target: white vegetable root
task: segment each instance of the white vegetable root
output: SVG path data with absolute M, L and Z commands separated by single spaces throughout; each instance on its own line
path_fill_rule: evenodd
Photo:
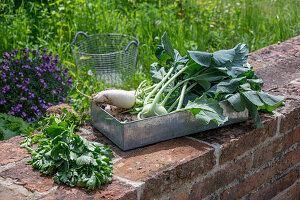
M 91 96 L 90 100 L 96 103 L 103 104 L 107 104 L 116 106 L 120 108 L 124 108 L 128 109 L 133 107 L 135 103 L 135 91 L 115 90 L 105 90 Z

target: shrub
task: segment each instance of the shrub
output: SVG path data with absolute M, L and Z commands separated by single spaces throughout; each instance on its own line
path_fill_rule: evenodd
M 0 112 L 20 117 L 29 122 L 34 121 L 42 115 L 43 115 L 48 107 L 65 102 L 70 102 L 65 97 L 68 89 L 72 87 L 72 79 L 68 72 L 69 68 L 63 69 L 63 64 L 59 63 L 58 55 L 54 55 L 46 49 L 41 52 L 36 50 L 24 49 L 16 49 L 8 53 L 8 52 L 3 53 L 2 59 L 0 62 L 0 74 L 1 78 L 0 83 Z

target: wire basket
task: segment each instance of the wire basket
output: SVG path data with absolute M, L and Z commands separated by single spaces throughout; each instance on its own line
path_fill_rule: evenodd
M 75 61 L 78 69 L 83 71 L 87 73 L 90 71 L 97 75 L 100 79 L 104 80 L 107 84 L 120 84 L 124 82 L 124 81 L 133 77 L 135 70 L 138 50 L 139 42 L 137 39 L 131 36 L 118 34 L 102 34 L 88 35 L 82 31 L 76 33 L 74 40 L 71 44 L 71 48 L 73 52 Z M 85 36 L 85 38 L 77 41 L 79 35 Z

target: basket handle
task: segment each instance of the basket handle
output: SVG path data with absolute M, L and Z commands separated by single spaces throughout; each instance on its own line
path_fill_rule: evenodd
M 125 49 L 125 52 L 128 51 L 128 50 L 133 43 L 136 47 L 138 47 L 138 43 L 135 41 L 131 41 L 127 46 Z
M 76 33 L 74 39 L 71 43 L 71 46 L 72 50 L 75 42 L 76 42 L 77 38 L 80 34 L 85 35 L 83 36 L 88 37 L 88 35 L 82 31 L 80 31 Z

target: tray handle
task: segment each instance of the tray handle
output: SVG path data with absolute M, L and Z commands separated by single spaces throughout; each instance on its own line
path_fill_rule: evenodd
M 82 31 L 80 31 L 76 33 L 74 39 L 71 43 L 71 49 L 75 48 L 74 47 L 74 43 L 76 42 L 77 38 L 80 34 L 85 35 L 83 36 L 88 37 L 88 35 Z
M 133 44 L 137 47 L 138 47 L 138 43 L 135 41 L 131 41 L 127 46 L 125 49 L 125 51 L 126 53 L 132 44 Z

